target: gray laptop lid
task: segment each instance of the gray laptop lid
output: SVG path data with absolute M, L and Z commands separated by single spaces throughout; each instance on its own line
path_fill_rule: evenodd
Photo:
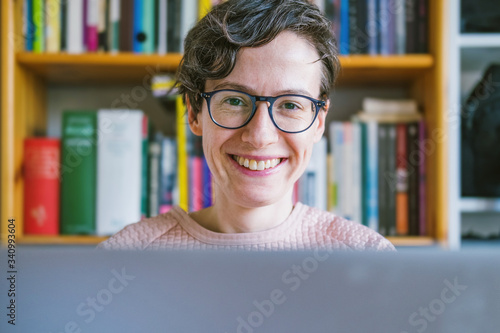
M 168 251 L 162 252 L 112 252 L 89 249 L 50 249 L 25 247 L 17 249 L 15 270 L 9 273 L 5 248 L 1 253 L 4 277 L 0 285 L 2 311 L 0 332 L 283 332 L 500 332 L 500 259 L 498 255 L 482 253 L 400 253 L 396 254 L 328 252 L 289 252 L 285 253 Z M 16 325 L 8 324 L 14 317 Z M 12 312 L 12 298 L 16 306 Z

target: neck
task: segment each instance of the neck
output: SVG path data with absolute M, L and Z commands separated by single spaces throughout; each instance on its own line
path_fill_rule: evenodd
M 250 207 L 239 204 L 227 198 L 222 191 L 215 191 L 216 201 L 214 205 L 210 207 L 190 214 L 191 217 L 202 226 L 214 232 L 227 233 L 247 233 L 261 231 L 270 229 L 282 223 L 290 214 L 293 208 L 292 199 L 292 189 L 280 200 L 272 204 L 259 207 Z

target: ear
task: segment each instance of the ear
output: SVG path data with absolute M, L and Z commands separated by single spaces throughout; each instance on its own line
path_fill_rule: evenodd
M 318 124 L 315 129 L 314 138 L 314 143 L 318 143 L 323 135 L 325 128 L 326 117 L 330 106 L 330 101 L 328 98 L 326 101 L 325 107 L 320 110 L 317 117 L 318 123 Z
M 202 136 L 202 120 L 201 111 L 197 114 L 194 113 L 190 100 L 187 94 L 186 94 L 185 98 L 188 115 L 188 120 L 189 126 L 194 135 L 201 136 Z

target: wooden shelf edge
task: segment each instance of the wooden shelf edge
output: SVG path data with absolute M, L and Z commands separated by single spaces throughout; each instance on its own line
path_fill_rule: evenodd
M 388 240 L 395 246 L 433 246 L 437 244 L 435 239 L 431 237 L 411 236 L 401 236 L 399 237 L 387 237 Z
M 34 235 L 26 235 L 18 237 L 17 242 L 24 245 L 90 245 L 97 244 L 109 238 L 105 236 L 99 236 L 61 235 L 54 236 Z
M 401 68 L 416 69 L 431 68 L 434 64 L 434 59 L 432 55 L 428 54 L 411 54 L 407 55 L 390 55 L 386 56 L 380 55 L 376 56 L 364 55 L 359 55 L 343 56 L 339 57 L 341 62 L 342 68 L 372 68 L 395 69 Z

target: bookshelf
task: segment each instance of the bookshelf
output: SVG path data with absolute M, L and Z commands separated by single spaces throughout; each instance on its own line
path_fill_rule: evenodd
M 23 235 L 23 178 L 22 173 L 23 139 L 38 133 L 45 133 L 47 125 L 47 88 L 50 83 L 59 83 L 75 85 L 83 83 L 94 85 L 124 83 L 141 84 L 147 75 L 151 74 L 148 69 L 174 72 L 181 58 L 180 54 L 157 55 L 115 54 L 86 54 L 80 55 L 58 54 L 34 54 L 23 51 L 22 38 L 14 38 L 22 35 L 22 1 L 2 1 L 1 20 L 3 34 L 14 37 L 1 39 L 2 59 L 1 69 L 2 91 L 2 102 L 1 199 L 1 231 L 4 242 L 9 216 L 17 220 L 17 236 L 19 244 L 96 244 L 106 238 L 89 236 L 56 236 L 48 237 Z M 445 107 L 445 50 L 443 46 L 445 27 L 446 1 L 429 1 L 429 53 L 420 55 L 376 56 L 355 55 L 341 58 L 342 68 L 337 85 L 348 88 L 366 84 L 386 87 L 390 89 L 396 85 L 407 90 L 409 96 L 416 99 L 423 110 L 428 133 L 436 132 L 445 138 L 447 129 L 444 117 Z M 429 233 L 427 237 L 393 237 L 388 239 L 397 246 L 425 246 L 438 244 L 447 247 L 448 241 L 448 214 L 446 190 L 448 186 L 446 174 L 447 141 L 435 138 L 433 151 L 427 157 L 427 220 Z
M 448 189 L 448 207 L 456 207 L 449 212 L 449 240 L 451 249 L 460 249 L 462 245 L 462 231 L 466 222 L 470 228 L 472 224 L 481 233 L 483 229 L 492 228 L 492 221 L 496 220 L 495 225 L 500 229 L 500 198 L 463 197 L 461 185 L 462 174 L 461 165 L 461 118 L 458 116 L 465 101 L 471 90 L 481 78 L 484 71 L 491 62 L 498 62 L 500 55 L 500 33 L 464 33 L 460 32 L 461 8 L 461 1 L 450 1 L 450 18 L 448 22 L 449 38 L 448 47 L 449 53 L 448 72 L 450 73 L 448 90 L 449 102 L 448 112 L 449 118 L 447 124 L 449 136 L 448 169 L 449 178 Z M 487 246 L 487 241 L 473 241 L 474 246 L 480 246 L 482 242 Z

